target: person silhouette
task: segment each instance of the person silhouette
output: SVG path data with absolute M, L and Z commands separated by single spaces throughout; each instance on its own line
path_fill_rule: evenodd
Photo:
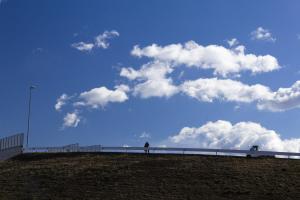
M 147 153 L 148 155 L 149 151 L 149 146 L 150 146 L 148 142 L 147 141 L 144 145 L 144 149 L 145 153 Z

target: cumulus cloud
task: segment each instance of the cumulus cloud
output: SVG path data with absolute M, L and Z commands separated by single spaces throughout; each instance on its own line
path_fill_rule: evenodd
M 230 47 L 236 46 L 240 43 L 239 42 L 236 38 L 231 38 L 233 39 L 227 40 L 227 42 Z
M 62 128 L 77 127 L 80 121 L 81 121 L 81 117 L 79 116 L 79 112 L 81 112 L 84 107 L 90 107 L 95 109 L 100 107 L 104 107 L 110 103 L 120 103 L 128 100 L 127 92 L 131 89 L 126 85 L 118 85 L 114 87 L 114 91 L 109 89 L 104 86 L 92 89 L 88 91 L 83 92 L 79 95 L 70 96 L 63 94 L 58 98 L 54 108 L 58 111 L 61 111 L 61 108 L 67 104 L 72 105 L 75 110 L 74 112 L 68 113 L 65 116 L 63 120 L 63 124 Z
M 134 85 L 133 91 L 133 95 L 138 96 L 142 98 L 157 97 L 170 97 L 179 92 L 177 86 L 173 85 L 173 79 L 165 77 L 173 71 L 173 70 L 169 64 L 165 62 L 154 61 L 143 65 L 138 71 L 132 68 L 122 68 L 119 76 L 125 77 L 130 80 L 137 80 L 138 83 Z
M 208 78 L 200 78 L 200 79 L 189 81 L 185 81 L 180 87 L 182 92 L 189 96 L 194 98 L 200 101 L 208 102 L 212 102 L 215 100 L 221 100 L 234 102 L 238 102 L 249 103 L 255 101 L 268 100 L 273 98 L 273 92 L 267 87 L 259 84 L 251 85 L 247 85 L 242 83 L 238 81 L 228 79 Z
M 283 111 L 295 108 L 299 108 L 300 106 L 300 81 L 296 81 L 291 87 L 287 88 L 280 88 L 275 92 L 274 93 L 273 98 L 258 103 L 258 108 L 262 110 L 279 111 Z
M 111 31 L 106 31 L 103 33 L 99 35 L 95 38 L 95 45 L 100 48 L 106 49 L 108 48 L 110 44 L 108 43 L 108 39 L 113 39 L 111 38 L 118 37 L 119 35 L 119 33 L 117 31 L 113 30 Z
M 71 113 L 67 113 L 64 118 L 63 121 L 64 121 L 63 124 L 63 128 L 72 127 L 77 127 L 81 119 L 80 120 L 80 116 L 79 116 L 77 111 L 75 111 Z
M 125 77 L 129 80 L 135 82 L 131 93 L 134 95 L 142 98 L 159 97 L 170 97 L 178 93 L 182 93 L 203 102 L 212 102 L 216 100 L 240 103 L 250 103 L 254 102 L 257 104 L 257 108 L 261 110 L 266 110 L 274 112 L 287 110 L 300 107 L 300 81 L 298 81 L 288 88 L 280 88 L 276 91 L 272 91 L 269 87 L 261 84 L 248 85 L 236 80 L 213 78 L 201 78 L 194 80 L 189 80 L 185 81 L 179 85 L 175 85 L 171 77 L 167 77 L 173 72 L 174 68 L 167 62 L 157 61 L 158 60 L 144 64 L 141 68 L 137 70 L 130 67 L 121 69 L 120 76 Z
M 273 91 L 268 87 L 260 84 L 250 85 L 245 84 L 238 81 L 227 79 L 210 78 L 206 79 L 205 78 L 201 78 L 196 80 L 185 81 L 180 87 L 180 91 L 187 95 L 200 101 L 207 102 L 212 102 L 215 100 L 227 101 L 241 103 L 246 103 L 257 102 L 257 108 L 261 110 L 266 110 L 274 112 L 283 111 L 291 109 L 300 107 L 300 81 L 296 81 L 291 87 L 285 88 L 280 88 L 276 91 Z
M 257 29 L 251 32 L 251 38 L 254 40 L 260 40 L 274 42 L 276 41 L 276 38 L 273 37 L 271 33 L 268 29 L 264 29 L 263 27 L 258 27 Z
M 126 85 L 117 85 L 116 87 L 115 85 L 115 90 L 111 90 L 103 86 L 98 88 L 94 88 L 88 91 L 82 92 L 78 97 L 82 100 L 75 103 L 76 106 L 89 106 L 93 108 L 105 107 L 107 104 L 112 102 L 116 103 L 120 103 L 125 101 L 129 99 L 126 93 L 127 92 L 129 91 L 129 87 Z
M 60 111 L 63 106 L 67 104 L 66 103 L 71 97 L 70 98 L 67 94 L 63 94 L 57 99 L 57 103 L 55 105 L 55 109 L 56 111 Z
M 152 58 L 161 62 L 168 62 L 172 64 L 172 66 L 185 65 L 189 67 L 195 67 L 203 69 L 210 69 L 214 70 L 214 75 L 220 75 L 224 77 L 230 74 L 238 74 L 243 71 L 249 71 L 253 73 L 253 74 L 265 72 L 269 72 L 280 68 L 280 67 L 276 58 L 270 55 L 265 55 L 245 54 L 245 47 L 241 45 L 231 49 L 228 49 L 222 46 L 217 45 L 213 45 L 203 46 L 193 41 L 189 41 L 183 45 L 181 44 L 172 44 L 164 46 L 160 46 L 155 44 L 142 48 L 135 46 L 131 52 L 132 55 L 139 57 L 147 57 Z
M 97 48 L 107 49 L 110 45 L 109 41 L 108 40 L 119 36 L 120 35 L 117 31 L 113 30 L 111 31 L 105 31 L 97 36 L 95 38 L 93 43 L 89 43 L 83 42 L 74 43 L 71 45 L 72 47 L 78 49 L 76 50 L 90 52 L 92 49 Z
M 262 150 L 279 151 L 296 152 L 300 151 L 300 138 L 292 139 L 282 139 L 280 135 L 273 130 L 269 130 L 257 123 L 251 122 L 241 122 L 233 124 L 227 121 L 219 120 L 214 122 L 209 122 L 199 127 L 185 127 L 181 129 L 179 133 L 172 136 L 168 138 L 165 142 L 169 146 L 176 146 L 206 148 L 213 148 L 236 149 L 249 149 L 250 146 L 255 145 L 259 145 Z

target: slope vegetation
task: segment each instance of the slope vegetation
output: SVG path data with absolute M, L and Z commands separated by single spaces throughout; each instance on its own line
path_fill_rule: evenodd
M 247 158 L 186 155 L 117 154 L 107 153 L 100 154 L 92 153 L 66 153 L 64 154 L 32 154 L 22 155 L 7 161 L 0 162 L 0 199 L 34 199 L 38 200 L 47 199 L 124 199 L 128 200 L 163 199 L 251 199 L 300 199 L 300 160 L 295 160 L 268 158 Z

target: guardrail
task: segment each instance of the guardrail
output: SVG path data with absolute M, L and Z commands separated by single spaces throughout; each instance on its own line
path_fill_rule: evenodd
M 285 152 L 263 151 L 237 150 L 231 149 L 219 149 L 197 148 L 184 148 L 162 147 L 149 147 L 150 153 L 154 153 L 159 154 L 159 153 L 192 154 L 216 155 L 244 156 L 251 155 L 251 157 L 268 156 L 276 157 L 295 158 L 300 158 L 300 153 L 294 152 Z M 143 147 L 107 147 L 99 145 L 87 146 L 80 146 L 76 144 L 69 145 L 60 147 L 35 147 L 27 148 L 23 149 L 23 153 L 54 153 L 77 152 L 108 152 L 139 153 L 143 153 L 146 149 Z
M 17 155 L 22 154 L 23 146 L 24 134 L 22 133 L 18 134 L 16 134 L 11 136 L 5 137 L 0 139 L 0 161 L 5 160 L 6 160 Z

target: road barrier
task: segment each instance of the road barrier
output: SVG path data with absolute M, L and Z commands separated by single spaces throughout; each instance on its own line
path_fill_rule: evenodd
M 3 160 L 5 160 L 15 156 L 21 154 L 23 150 L 24 135 L 25 134 L 22 133 L 18 134 L 7 137 L 0 139 L 0 161 Z
M 231 149 L 219 149 L 197 148 L 183 148 L 161 147 L 149 147 L 150 153 L 155 154 L 160 154 L 164 153 L 171 154 L 194 154 L 215 155 L 219 155 L 242 156 L 249 156 L 254 157 L 267 156 L 272 157 L 293 158 L 300 158 L 300 153 L 294 152 L 286 152 L 264 151 L 237 150 Z M 39 152 L 48 153 L 53 153 L 74 152 L 109 152 L 132 153 L 144 153 L 146 149 L 143 147 L 107 147 L 99 145 L 87 146 L 80 146 L 77 144 L 72 144 L 67 146 L 57 147 L 37 147 L 27 148 L 22 151 L 25 153 L 35 153 Z

